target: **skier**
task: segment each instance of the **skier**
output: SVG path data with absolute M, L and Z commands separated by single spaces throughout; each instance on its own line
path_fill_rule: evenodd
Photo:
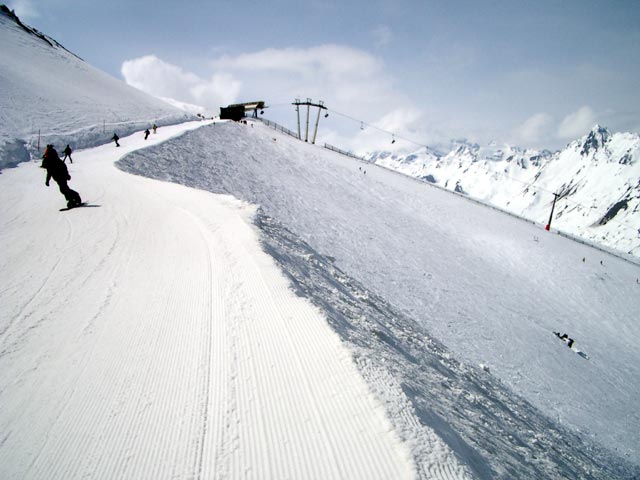
M 147 139 L 150 134 L 150 133 L 149 129 L 146 129 L 144 133 L 145 133 L 145 135 L 144 139 L 147 140 Z
M 119 138 L 117 134 L 114 131 L 114 134 L 112 138 L 113 142 L 114 140 L 117 148 L 118 147 L 121 145 L 118 143 Z
M 63 152 L 65 155 L 63 161 L 64 162 L 66 162 L 66 159 L 69 158 L 71 164 L 72 163 L 73 163 L 71 156 L 72 150 L 69 145 L 68 143 L 67 145 Z
M 53 145 L 47 145 L 43 158 L 42 167 L 47 170 L 47 175 L 45 184 L 48 188 L 52 177 L 57 184 L 58 184 L 60 191 L 65 197 L 67 201 L 67 207 L 71 208 L 79 206 L 82 203 L 80 195 L 66 184 L 71 178 L 65 163 L 60 159 L 58 154 Z
M 157 125 L 154 123 L 152 127 L 154 135 L 155 134 L 157 133 Z

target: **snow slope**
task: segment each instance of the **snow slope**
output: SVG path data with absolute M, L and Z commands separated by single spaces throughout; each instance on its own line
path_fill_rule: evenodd
M 571 143 L 560 152 L 522 150 L 516 147 L 492 145 L 484 147 L 464 142 L 458 143 L 448 154 L 441 154 L 425 149 L 405 155 L 380 152 L 370 155 L 369 159 L 381 165 L 481 200 L 538 223 L 547 224 L 551 211 L 555 192 L 559 195 L 552 222 L 552 227 L 625 254 L 640 257 L 640 135 L 631 133 L 612 133 L 597 124 L 587 135 Z
M 120 150 L 111 145 L 80 152 L 71 168 L 72 184 L 91 206 L 62 213 L 55 210 L 65 202 L 56 189 L 42 186 L 44 175 L 35 162 L 25 163 L 0 177 L 1 302 L 0 331 L 0 473 L 3 478 L 239 478 L 558 478 L 631 478 L 634 468 L 539 413 L 530 403 L 514 395 L 487 371 L 459 363 L 446 348 L 403 313 L 336 267 L 332 259 L 320 254 L 274 218 L 237 199 L 123 174 L 111 162 L 143 145 L 158 159 L 158 149 L 194 147 L 190 135 L 155 145 L 196 124 L 164 128 L 145 142 L 142 133 L 123 139 Z M 270 132 L 255 128 L 250 139 L 266 164 L 274 161 Z M 249 128 L 231 124 L 198 129 L 209 139 L 213 130 L 243 143 Z M 197 157 L 166 156 L 164 160 L 174 164 L 175 172 L 197 175 Z M 294 152 L 308 154 L 304 145 L 290 144 Z M 166 174 L 150 161 L 145 168 Z M 274 258 L 289 280 L 277 270 Z
M 108 140 L 117 124 L 123 147 L 104 146 L 75 153 L 71 183 L 91 205 L 77 210 L 58 212 L 65 202 L 55 186 L 47 189 L 37 160 L 0 174 L 0 478 L 285 478 L 631 478 L 640 475 L 638 453 L 638 296 L 638 267 L 393 173 L 305 145 L 255 125 L 218 124 L 172 138 L 203 123 L 162 128 L 146 142 L 140 132 L 128 138 L 121 132 L 144 128 L 153 120 L 177 121 L 184 117 L 92 69 L 47 37 L 0 16 L 0 69 L 1 132 L 4 166 L 35 156 L 35 130 L 41 129 L 43 143 L 93 146 Z M 127 175 L 113 167 L 114 160 L 145 146 L 120 161 L 122 169 L 223 194 L 219 195 Z M 579 358 L 552 335 L 551 330 L 568 331 L 591 359 Z
M 640 420 L 636 407 L 640 382 L 637 320 L 640 267 L 547 232 L 540 228 L 390 171 L 355 161 L 280 135 L 261 125 L 218 124 L 189 134 L 174 142 L 126 156 L 118 165 L 129 171 L 235 196 L 261 206 L 262 211 L 305 242 L 318 255 L 371 294 L 391 303 L 383 332 L 396 317 L 407 324 L 381 336 L 397 347 L 395 361 L 403 390 L 417 381 L 419 394 L 407 394 L 414 408 L 425 413 L 422 422 L 437 427 L 434 416 L 456 431 L 483 459 L 476 461 L 493 473 L 473 472 L 490 479 L 506 463 L 507 453 L 491 458 L 491 439 L 508 431 L 503 422 L 511 422 L 523 405 L 504 408 L 500 415 L 478 420 L 475 427 L 451 417 L 463 394 L 491 403 L 503 392 L 476 392 L 475 385 L 490 385 L 488 379 L 469 379 L 458 371 L 467 367 L 440 365 L 436 369 L 449 369 L 444 383 L 458 381 L 455 399 L 447 388 L 437 388 L 437 397 L 452 408 L 435 413 L 433 404 L 422 404 L 435 380 L 426 369 L 436 362 L 413 344 L 419 338 L 440 339 L 452 354 L 469 365 L 485 365 L 495 376 L 554 421 L 540 430 L 569 426 L 583 436 L 617 451 L 637 464 Z M 570 351 L 551 332 L 566 330 L 591 357 L 588 362 Z M 476 431 L 476 426 L 497 422 L 499 431 Z M 315 301 L 329 312 L 335 310 L 321 294 Z M 318 286 L 313 284 L 302 291 L 312 299 Z M 290 253 L 276 255 L 286 269 Z M 381 358 L 380 345 L 374 346 L 370 358 Z M 477 411 L 479 406 L 470 399 L 465 411 Z M 338 330 L 348 340 L 353 325 Z M 335 322 L 345 321 L 343 313 L 337 315 Z M 542 469 L 532 475 L 545 475 Z
M 77 153 L 71 169 L 72 182 L 90 206 L 60 213 L 64 200 L 57 189 L 44 187 L 44 172 L 34 163 L 24 163 L 0 176 L 1 303 L 0 328 L 0 478 L 14 478 L 411 478 L 416 471 L 408 451 L 392 428 L 383 409 L 360 376 L 349 353 L 318 310 L 292 292 L 273 260 L 262 252 L 252 220 L 256 208 L 232 198 L 128 175 L 114 168 L 113 161 L 125 153 L 202 124 L 163 128 L 146 143 L 141 134 L 123 140 L 121 150 L 108 145 Z M 436 438 L 444 478 L 462 478 L 464 471 Z
M 194 117 L 156 98 L 150 96 L 96 69 L 65 49 L 54 40 L 42 33 L 25 25 L 5 10 L 0 10 L 0 109 L 0 169 L 28 160 L 30 155 L 38 156 L 38 141 L 42 151 L 47 143 L 54 143 L 60 152 L 68 142 L 73 149 L 105 144 L 116 130 L 120 136 L 148 128 L 154 121 L 158 126 L 185 121 Z
M 142 145 L 150 148 L 120 160 L 161 176 L 185 176 L 201 182 L 212 180 L 204 170 L 254 163 L 266 167 L 234 180 L 279 200 L 297 188 L 307 189 L 304 197 L 287 197 L 302 221 L 301 199 L 307 198 L 320 209 L 326 192 L 322 177 L 340 173 L 341 158 L 277 137 L 263 128 L 229 124 L 206 127 L 156 146 L 183 128 L 165 127 L 145 142 L 142 133 L 123 139 L 118 150 L 112 144 L 78 153 L 71 170 L 72 184 L 93 207 L 57 212 L 65 202 L 57 190 L 42 186 L 44 172 L 31 161 L 0 176 L 1 303 L 0 329 L 0 470 L 3 478 L 168 478 L 304 477 L 317 478 L 631 478 L 638 470 L 591 441 L 587 435 L 572 432 L 508 389 L 488 371 L 462 363 L 414 319 L 337 267 L 340 260 L 321 254 L 291 230 L 266 212 L 232 198 L 126 175 L 114 168 L 112 161 Z M 376 184 L 400 181 L 403 190 L 426 186 L 383 170 L 364 174 L 350 160 L 343 166 L 364 189 L 354 192 L 335 182 L 331 195 L 342 205 L 367 191 L 373 203 Z M 538 366 L 560 361 L 586 382 L 591 380 L 581 367 L 588 363 L 553 341 L 538 342 Z M 315 233 L 339 238 L 348 222 L 336 223 L 332 230 L 320 216 Z M 316 176 L 273 176 L 280 168 L 301 168 L 313 170 Z M 612 366 L 606 352 L 590 350 L 595 368 Z M 478 292 L 471 288 L 466 296 L 457 293 L 456 308 L 469 308 Z M 623 393 L 615 377 L 609 395 L 618 414 L 622 411 L 616 400 Z M 212 141 L 217 153 L 208 158 L 198 143 Z M 631 453 L 630 426 L 618 441 Z M 239 156 L 233 144 L 252 149 L 253 157 Z M 397 275 L 380 263 L 377 276 Z M 274 188 L 259 179 L 259 171 L 271 176 Z M 371 257 L 371 251 L 363 251 L 354 263 Z M 443 285 L 433 281 L 430 286 L 437 295 Z M 589 323 L 583 331 L 592 343 Z M 616 266 L 615 274 L 624 273 L 626 266 Z M 276 271 L 274 259 L 289 280 Z

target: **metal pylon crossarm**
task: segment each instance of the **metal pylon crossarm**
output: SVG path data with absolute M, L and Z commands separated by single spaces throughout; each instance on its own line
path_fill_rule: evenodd
M 296 98 L 293 104 L 296 108 L 298 124 L 298 137 L 301 141 L 300 115 L 299 110 L 300 106 L 307 106 L 307 118 L 306 123 L 305 142 L 309 141 L 308 140 L 309 120 L 310 110 L 311 106 L 318 108 L 318 112 L 314 131 L 311 143 L 315 144 L 319 122 L 321 110 L 328 110 L 323 101 L 318 101 L 318 103 L 314 103 L 311 99 L 307 98 L 307 100 L 303 102 Z

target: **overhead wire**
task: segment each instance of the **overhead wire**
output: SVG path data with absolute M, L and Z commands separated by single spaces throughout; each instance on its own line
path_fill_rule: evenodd
M 428 145 L 405 137 L 379 127 L 369 122 L 362 120 L 332 109 L 327 109 L 332 113 L 360 124 L 361 131 L 364 126 L 392 136 L 392 145 L 399 139 L 426 149 L 431 149 Z M 489 173 L 499 175 L 507 179 L 524 185 L 526 190 L 530 188 L 534 190 L 552 195 L 558 194 L 538 185 L 534 185 L 535 180 L 527 182 L 511 176 L 505 173 L 488 168 L 478 162 L 475 165 Z M 590 210 L 590 208 L 565 196 L 559 196 L 558 199 L 582 208 L 586 210 Z M 630 230 L 637 231 L 640 235 L 640 230 L 621 221 L 611 218 L 607 223 L 612 222 Z
M 493 170 L 478 162 L 474 164 L 479 168 L 484 170 L 488 173 L 495 175 L 499 175 L 509 180 L 522 184 L 525 190 L 531 189 L 551 195 L 558 195 L 558 201 L 562 200 L 568 204 L 572 204 L 588 211 L 590 208 L 580 203 L 545 188 L 538 185 L 534 185 L 535 180 L 528 182 L 514 177 L 504 172 Z M 402 140 L 407 143 L 429 150 L 430 148 L 427 144 L 420 142 L 414 140 L 382 128 L 372 123 L 326 107 L 327 112 L 344 118 L 359 124 L 362 131 L 365 127 L 390 135 L 392 140 L 391 143 L 395 144 L 397 140 Z M 621 221 L 611 218 L 607 223 L 612 222 L 624 228 L 635 231 L 637 230 L 640 236 L 640 230 Z M 282 103 L 269 106 L 273 108 L 292 105 L 290 103 Z M 484 163 L 488 162 L 485 158 Z

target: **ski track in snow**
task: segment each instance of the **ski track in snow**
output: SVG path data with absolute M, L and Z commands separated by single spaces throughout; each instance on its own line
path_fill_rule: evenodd
M 44 188 L 44 173 L 34 161 L 2 173 L 0 195 L 1 282 L 0 347 L 0 478 L 410 478 L 417 474 L 410 453 L 387 419 L 385 410 L 363 381 L 351 355 L 317 309 L 294 294 L 273 259 L 260 250 L 253 221 L 254 207 L 228 197 L 120 173 L 111 163 L 120 155 L 146 145 L 139 135 L 121 139 L 122 149 L 109 145 L 74 153 L 71 184 L 93 208 L 57 212 L 64 200 L 55 187 Z M 462 478 L 466 473 L 451 456 L 433 478 Z M 198 124 L 163 128 L 154 141 L 164 140 Z

